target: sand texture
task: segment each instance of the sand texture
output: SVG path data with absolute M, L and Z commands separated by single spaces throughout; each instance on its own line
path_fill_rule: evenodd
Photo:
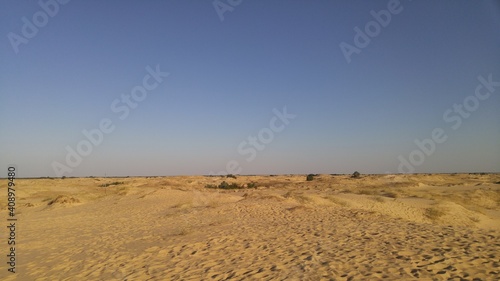
M 239 176 L 235 179 L 203 176 L 126 178 L 17 179 L 17 274 L 7 272 L 5 253 L 8 243 L 2 243 L 2 262 L 0 266 L 0 280 L 306 280 L 500 280 L 500 174 L 422 174 L 418 175 L 363 175 L 358 180 L 346 175 L 318 175 L 308 182 L 305 175 L 255 176 Z M 209 185 L 218 186 L 222 181 L 256 187 L 232 190 L 205 188 Z M 7 216 L 7 202 L 3 196 L 0 214 L 5 225 Z M 4 228 L 0 234 L 5 239 L 8 231 Z M 0 182 L 5 194 L 6 179 Z

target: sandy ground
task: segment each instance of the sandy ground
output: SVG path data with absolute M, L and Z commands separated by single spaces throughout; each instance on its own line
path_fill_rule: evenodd
M 8 228 L 4 227 L 0 234 L 3 260 L 0 265 L 0 280 L 341 280 L 500 280 L 500 174 L 442 174 L 436 175 L 363 175 L 358 180 L 346 175 L 320 175 L 307 182 L 305 175 L 255 176 L 240 176 L 236 179 L 216 177 L 90 178 L 42 179 L 17 179 L 16 274 L 8 273 L 6 262 Z M 207 184 L 219 185 L 223 181 L 245 185 L 253 182 L 256 188 L 225 190 L 205 188 Z M 6 180 L 0 180 L 2 195 L 0 216 L 7 226 Z M 101 185 L 116 183 L 105 187 Z

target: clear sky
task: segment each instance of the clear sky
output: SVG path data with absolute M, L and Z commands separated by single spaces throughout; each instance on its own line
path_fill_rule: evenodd
M 102 1 L 64 0 L 19 1 L 7 0 L 0 2 L 0 147 L 0 176 L 5 177 L 8 165 L 15 164 L 21 177 L 60 176 L 192 175 L 225 172 L 247 174 L 315 173 L 458 172 L 500 172 L 500 1 L 298 1 L 230 0 L 210 1 Z M 84 129 L 91 133 L 90 139 L 83 134 Z

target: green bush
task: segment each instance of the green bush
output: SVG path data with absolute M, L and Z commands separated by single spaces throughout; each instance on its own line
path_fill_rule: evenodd
M 237 177 L 231 174 L 226 175 L 227 178 L 232 178 L 236 179 Z
M 306 181 L 312 181 L 314 178 L 314 174 L 308 174 L 306 178 Z
M 360 178 L 360 173 L 357 171 L 356 171 L 352 174 L 351 178 Z

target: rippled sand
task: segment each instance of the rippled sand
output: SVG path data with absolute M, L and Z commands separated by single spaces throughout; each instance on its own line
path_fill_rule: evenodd
M 236 179 L 215 177 L 94 178 L 40 179 L 18 179 L 17 274 L 10 274 L 2 261 L 0 280 L 381 280 L 500 280 L 500 174 L 459 174 L 455 175 L 375 175 L 354 179 L 344 175 L 321 175 L 307 182 L 305 175 L 281 176 L 240 176 Z M 254 182 L 257 188 L 237 190 L 205 189 L 206 184 L 219 184 L 223 181 L 240 184 Z M 2 217 L 6 217 L 6 203 L 2 200 Z M 116 183 L 107 187 L 100 187 L 106 183 Z

